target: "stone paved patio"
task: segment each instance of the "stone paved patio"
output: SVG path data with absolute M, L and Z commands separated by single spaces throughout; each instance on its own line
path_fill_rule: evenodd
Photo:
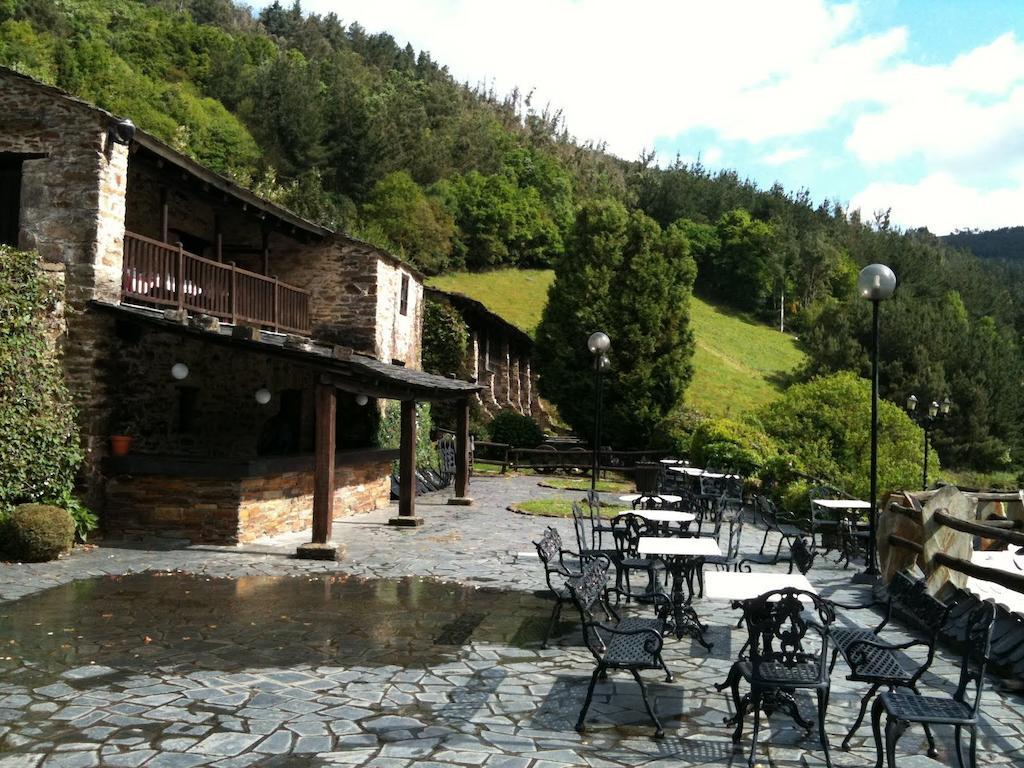
M 0 565 L 0 767 L 17 766 L 322 766 L 489 766 L 493 768 L 642 765 L 659 762 L 692 766 L 745 765 L 748 742 L 735 751 L 721 720 L 731 714 L 730 698 L 711 687 L 723 678 L 743 640 L 729 606 L 700 599 L 695 604 L 715 645 L 710 654 L 688 639 L 666 641 L 666 658 L 677 682 L 647 678 L 669 736 L 655 742 L 633 681 L 620 675 L 599 687 L 584 736 L 572 730 L 593 667 L 572 623 L 564 624 L 561 639 L 545 652 L 536 641 L 550 605 L 532 593 L 544 585 L 537 558 L 520 556 L 551 520 L 514 515 L 503 508 L 512 501 L 567 493 L 538 488 L 534 478 L 475 479 L 476 508 L 445 507 L 441 498 L 422 499 L 418 507 L 427 524 L 417 529 L 387 528 L 388 510 L 342 519 L 334 526 L 334 538 L 347 548 L 341 563 L 299 561 L 289 557 L 303 534 L 233 549 L 111 542 L 50 565 Z M 990 764 L 1024 765 L 1024 701 L 988 686 L 979 757 Z M 834 672 L 828 726 L 835 766 L 874 765 L 870 728 L 863 725 L 850 753 L 838 749 L 864 689 L 845 680 L 841 661 Z M 823 766 L 819 743 L 780 715 L 762 735 L 757 761 L 766 766 Z M 900 740 L 900 766 L 954 765 L 949 729 L 937 729 L 941 762 L 923 757 L 924 739 L 916 728 Z M 809 576 L 824 594 L 855 602 L 864 589 L 849 586 L 850 571 L 825 564 Z M 957 668 L 954 658 L 942 653 L 923 683 L 952 692 Z M 757 548 L 761 534 L 748 529 L 744 549 Z M 570 522 L 554 521 L 567 541 L 572 541 Z

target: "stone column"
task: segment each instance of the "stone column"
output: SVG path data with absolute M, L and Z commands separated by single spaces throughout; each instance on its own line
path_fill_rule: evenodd
M 509 359 L 509 387 L 508 400 L 510 405 L 519 412 L 522 413 L 520 381 L 519 356 L 513 356 L 510 352 Z
M 532 416 L 533 410 L 533 398 L 531 374 L 531 365 L 529 357 L 523 357 L 520 361 L 521 390 L 522 394 L 521 401 L 522 412 L 526 415 Z

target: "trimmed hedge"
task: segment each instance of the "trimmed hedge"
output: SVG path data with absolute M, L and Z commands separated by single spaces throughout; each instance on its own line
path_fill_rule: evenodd
M 75 524 L 68 512 L 62 508 L 41 504 L 23 504 L 16 507 L 6 518 L 3 528 L 2 540 L 6 556 L 15 560 L 25 562 L 41 562 L 55 559 L 60 555 L 69 551 L 74 544 Z

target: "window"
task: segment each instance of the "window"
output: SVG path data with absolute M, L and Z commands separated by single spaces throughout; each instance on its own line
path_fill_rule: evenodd
M 20 205 L 22 170 L 22 157 L 0 156 L 0 245 L 18 246 L 18 240 L 20 216 Z
M 408 304 L 410 280 L 409 275 L 405 274 L 402 274 L 401 283 L 400 308 L 400 314 L 404 316 L 408 314 Z

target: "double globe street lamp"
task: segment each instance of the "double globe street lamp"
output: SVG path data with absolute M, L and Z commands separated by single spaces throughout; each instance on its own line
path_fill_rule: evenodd
M 610 360 L 607 353 L 611 345 L 610 338 L 604 332 L 598 331 L 591 334 L 587 342 L 589 350 L 593 358 L 594 380 L 594 386 L 596 395 L 591 486 L 591 490 L 595 491 L 600 465 L 601 419 L 602 412 L 603 384 L 602 374 L 610 367 Z
M 865 571 L 855 577 L 855 581 L 873 583 L 879 575 L 876 552 L 877 546 L 877 473 L 878 399 L 879 303 L 891 297 L 896 289 L 896 276 L 888 266 L 881 264 L 871 264 L 862 269 L 858 276 L 857 285 L 858 294 L 863 298 L 872 302 L 872 357 L 870 481 L 869 539 L 867 547 Z
M 922 474 L 922 489 L 926 491 L 928 486 L 929 434 L 939 417 L 948 417 L 952 403 L 948 395 L 943 399 L 942 404 L 932 401 L 926 411 L 918 411 L 918 398 L 912 393 L 906 401 L 906 410 L 913 420 L 922 428 L 924 435 L 924 456 Z

